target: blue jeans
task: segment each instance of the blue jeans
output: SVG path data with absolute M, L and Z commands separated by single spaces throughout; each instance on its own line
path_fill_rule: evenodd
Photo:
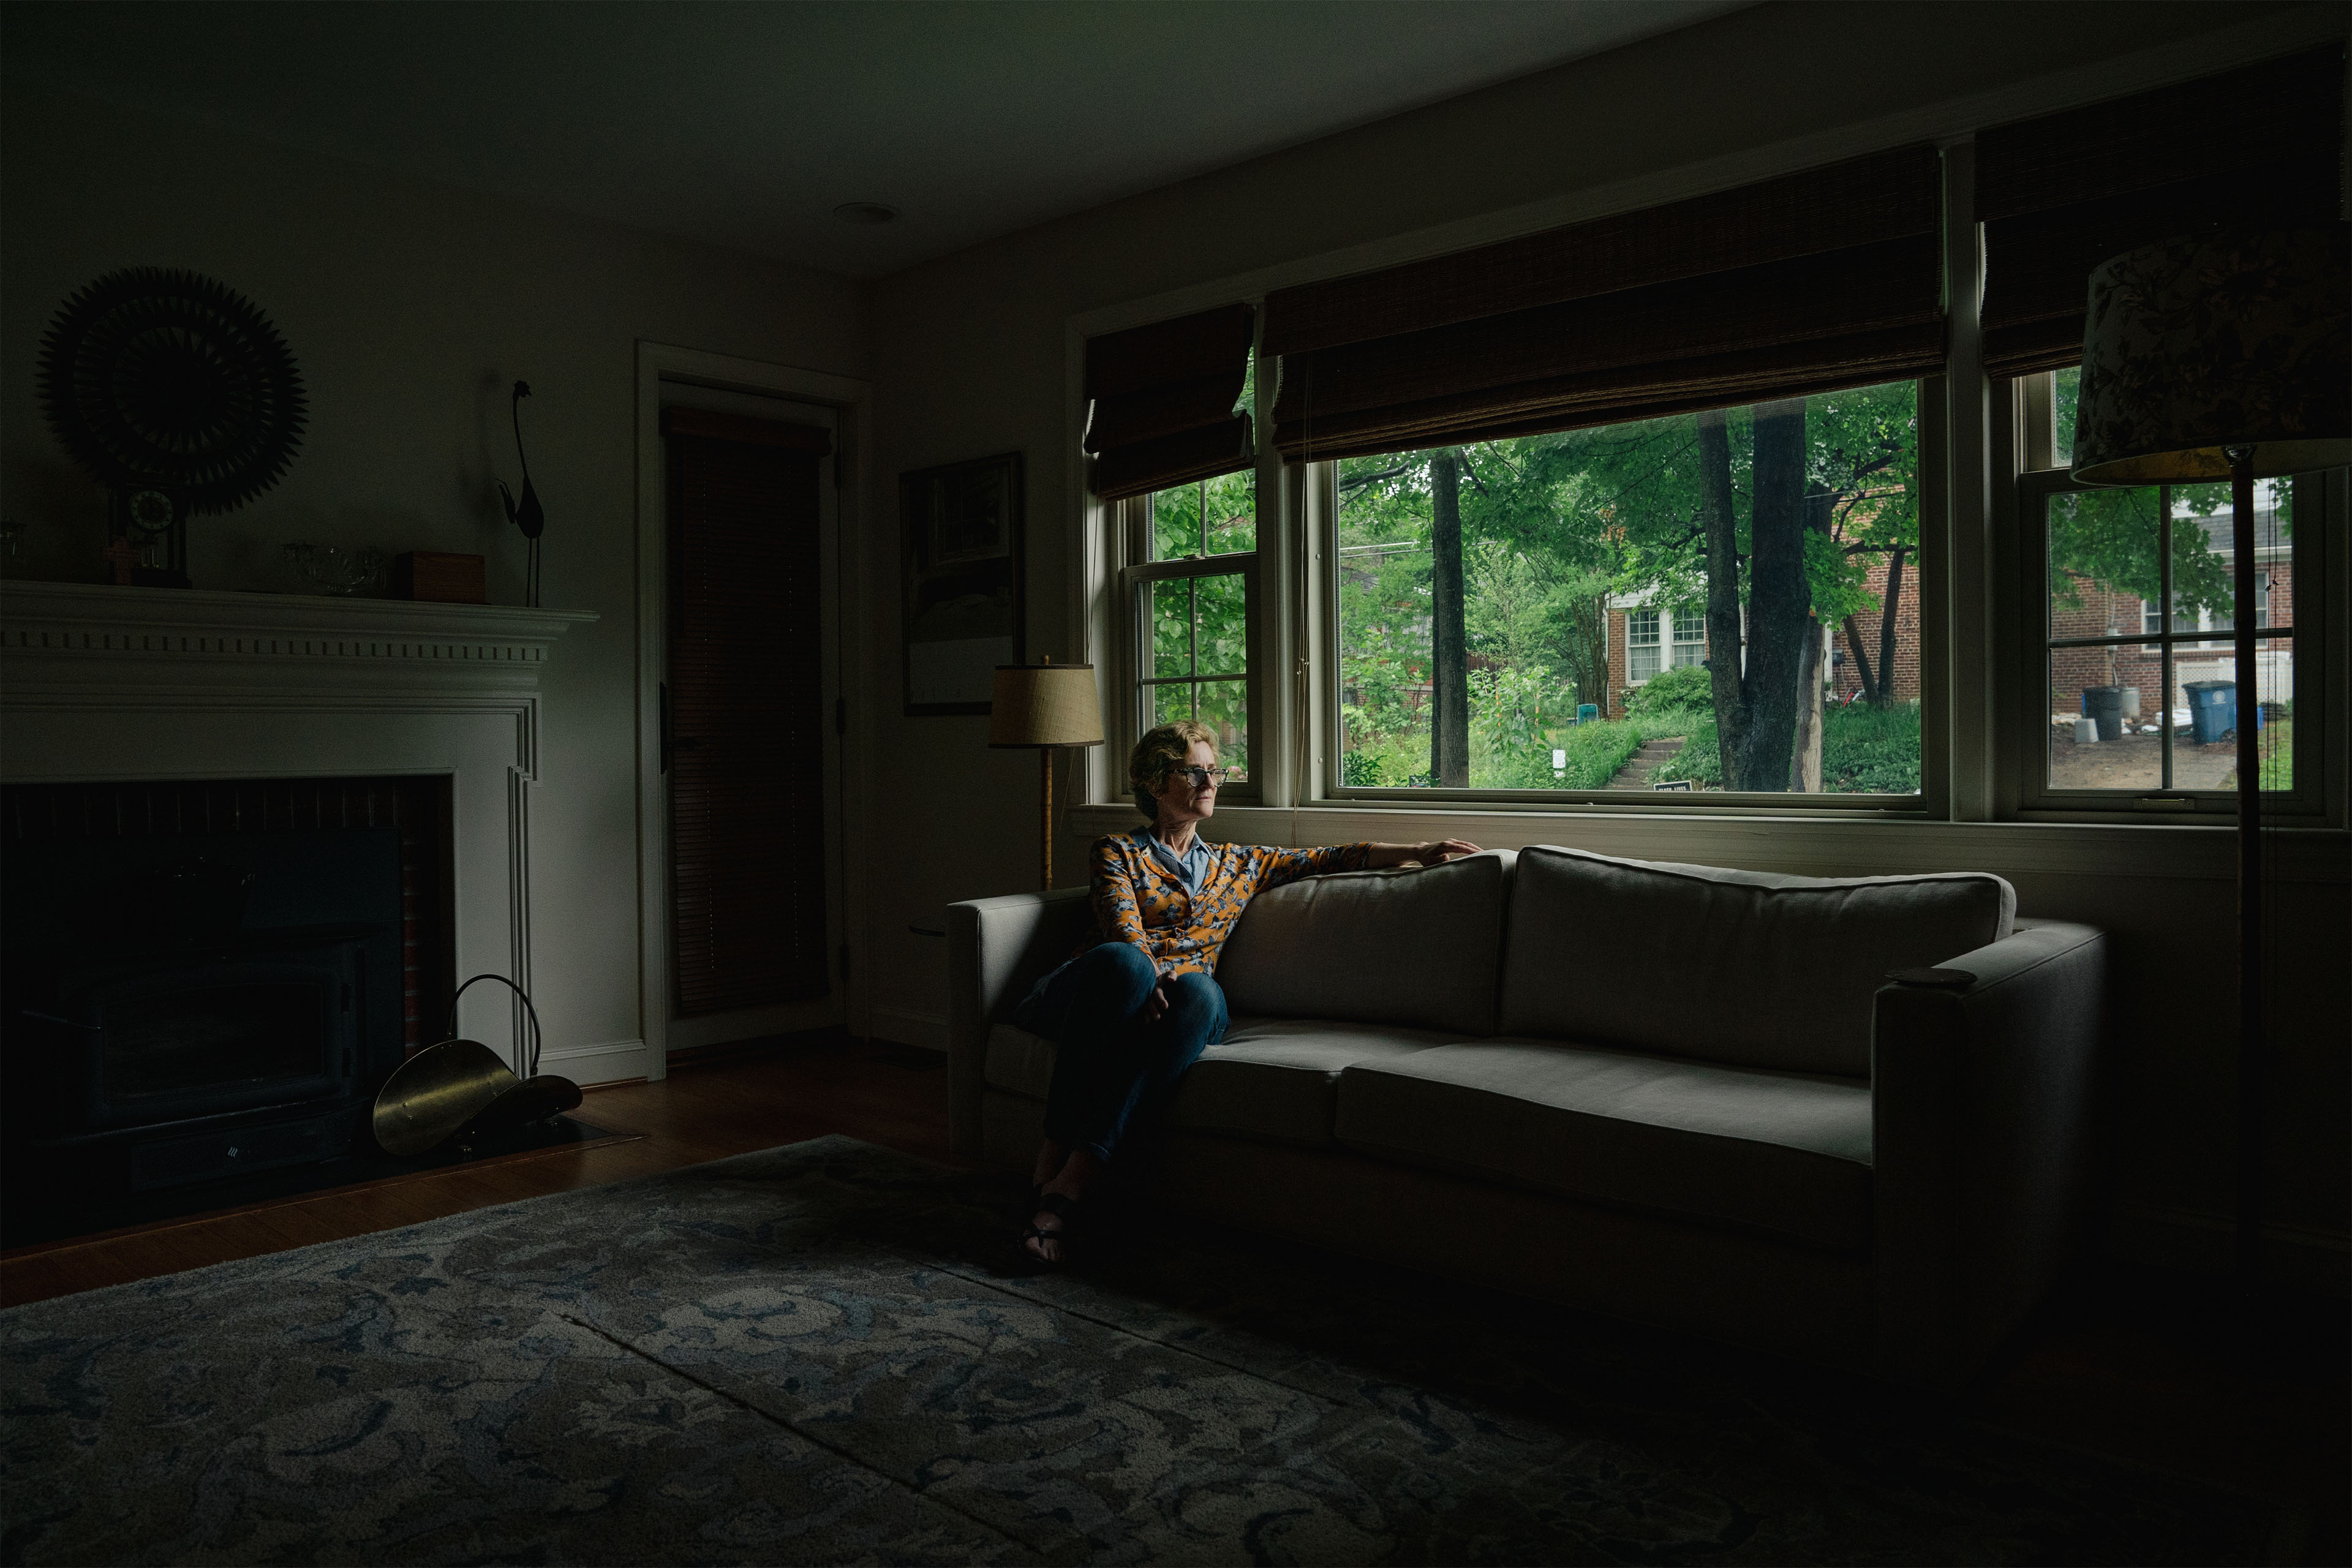
M 1047 1138 L 1106 1161 L 1139 1117 L 1157 1110 L 1185 1069 L 1224 1034 L 1229 1017 L 1222 989 L 1208 976 L 1192 972 L 1163 982 L 1170 1006 L 1157 1022 L 1147 1020 L 1146 1005 L 1158 976 L 1152 959 L 1133 944 L 1116 942 L 1095 947 L 1047 975 L 1014 1010 L 1016 1026 L 1055 1041 L 1058 1047 L 1043 1125 Z

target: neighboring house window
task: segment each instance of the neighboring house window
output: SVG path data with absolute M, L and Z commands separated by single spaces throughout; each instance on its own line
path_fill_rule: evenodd
M 1706 660 L 1706 640 L 1703 613 L 1685 609 L 1664 614 L 1655 610 L 1636 610 L 1627 613 L 1628 684 L 1640 685 L 1655 677 L 1664 668 L 1701 665 Z
M 1255 473 L 1244 471 L 1145 495 L 1127 503 L 1135 563 L 1125 573 L 1134 611 L 1132 732 L 1180 719 L 1196 719 L 1215 731 L 1231 785 L 1248 790 L 1251 751 L 1248 652 L 1257 528 Z
M 1706 660 L 1706 635 L 1703 611 L 1683 609 L 1675 612 L 1672 617 L 1672 646 L 1671 665 L 1676 667 L 1699 666 Z
M 1627 626 L 1629 682 L 1641 685 L 1654 677 L 1662 667 L 1662 632 L 1660 613 L 1654 610 L 1638 610 L 1629 613 Z
M 2173 617 L 2174 633 L 2229 633 L 2234 629 L 2234 597 L 2230 605 L 2205 607 L 2201 612 L 2193 605 L 2185 609 L 2176 608 Z M 2267 626 L 2270 623 L 2271 573 L 2263 571 L 2256 573 L 2256 626 Z M 2161 613 L 2153 603 L 2142 604 L 2143 634 L 2152 637 L 2163 632 Z M 2161 653 L 2162 643 L 2152 642 L 2143 645 L 2143 653 L 2153 655 Z M 2230 639 L 2209 639 L 2199 646 L 2209 647 L 2231 646 Z

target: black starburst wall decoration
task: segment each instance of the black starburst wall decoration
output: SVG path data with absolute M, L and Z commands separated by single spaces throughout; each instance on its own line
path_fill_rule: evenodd
M 302 382 L 291 353 L 272 324 L 253 303 L 215 280 L 185 270 L 140 267 L 107 274 L 62 304 L 44 341 L 39 367 L 41 403 L 52 433 L 73 461 L 112 490 L 117 581 L 186 586 L 185 524 L 192 514 L 226 512 L 254 499 L 281 479 L 301 443 L 307 407 Z

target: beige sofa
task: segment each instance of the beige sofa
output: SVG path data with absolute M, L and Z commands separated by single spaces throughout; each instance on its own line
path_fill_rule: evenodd
M 1237 927 L 1219 964 L 1234 1025 L 1185 1076 L 1139 1164 L 1154 1197 L 1190 1212 L 1426 1269 L 1931 1385 L 1964 1384 L 2040 1298 L 2065 1259 L 2084 1208 L 2093 1075 L 2103 1025 L 2104 937 L 2094 929 L 2017 920 L 2010 885 L 1989 874 L 1818 879 L 1618 859 L 1534 847 L 1428 868 L 1315 878 L 1258 897 Z M 951 1132 L 960 1153 L 1024 1166 L 1035 1148 L 1055 1047 L 1006 1021 L 1034 979 L 1070 955 L 1091 924 L 1082 891 L 961 902 L 949 908 Z M 1889 972 L 1934 966 L 1938 983 L 1887 983 Z

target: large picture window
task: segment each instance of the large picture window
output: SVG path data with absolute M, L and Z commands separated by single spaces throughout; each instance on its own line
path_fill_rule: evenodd
M 1718 793 L 1910 796 L 1921 787 L 1916 583 L 1922 503 L 1917 384 L 1907 382 L 1563 433 L 1340 459 L 1333 468 L 1332 627 L 1338 790 L 1476 792 L 1679 790 Z

